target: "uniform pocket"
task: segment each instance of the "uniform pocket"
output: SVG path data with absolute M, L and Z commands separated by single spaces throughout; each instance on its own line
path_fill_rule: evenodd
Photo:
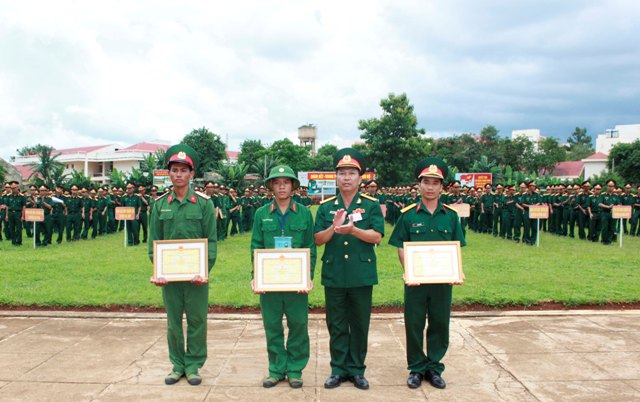
M 437 230 L 438 232 L 439 237 L 443 240 L 450 240 L 452 235 L 452 232 L 450 227 L 446 226 L 438 226 Z

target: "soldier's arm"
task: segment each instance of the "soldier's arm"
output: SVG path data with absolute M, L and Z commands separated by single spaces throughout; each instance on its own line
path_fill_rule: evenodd
M 214 265 L 217 258 L 217 231 L 216 222 L 213 205 L 209 202 L 203 202 L 203 219 L 202 223 L 203 227 L 203 232 L 204 236 L 208 239 L 208 269 L 210 270 Z

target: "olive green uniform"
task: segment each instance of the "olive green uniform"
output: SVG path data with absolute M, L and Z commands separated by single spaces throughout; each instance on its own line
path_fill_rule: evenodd
M 50 197 L 41 198 L 43 197 L 38 197 L 36 201 L 37 207 L 43 209 L 44 213 L 44 222 L 36 222 L 36 229 L 34 234 L 37 246 L 45 246 L 51 244 L 52 228 L 52 212 L 53 202 Z M 45 203 L 49 205 L 49 207 L 46 206 Z
M 269 376 L 282 380 L 286 376 L 290 378 L 301 378 L 309 359 L 308 310 L 308 295 L 294 292 L 270 292 L 260 295 L 260 301 L 263 323 L 266 335 L 268 357 L 269 363 Z M 310 260 L 311 277 L 313 280 L 316 258 L 316 246 L 314 242 L 313 219 L 310 211 L 301 204 L 291 201 L 287 212 L 283 215 L 274 201 L 258 209 L 254 220 L 251 243 L 251 256 L 255 249 L 270 249 L 275 248 L 275 238 L 282 236 L 291 236 L 291 248 L 310 248 Z M 284 330 L 282 320 L 283 315 L 286 315 L 288 334 L 285 348 Z
M 640 205 L 640 191 L 634 198 L 634 205 L 632 209 L 632 217 L 630 223 L 630 235 L 634 236 L 635 235 L 640 236 L 640 230 L 639 226 L 640 218 L 640 206 L 636 206 L 636 204 Z
M 441 362 L 448 348 L 449 340 L 449 329 L 452 294 L 452 284 L 425 284 L 417 286 L 404 286 L 404 313 L 407 350 L 407 357 L 408 369 L 412 372 L 423 373 L 427 370 L 433 370 L 440 374 L 444 371 L 445 367 Z M 404 242 L 425 241 L 460 241 L 461 247 L 467 244 L 456 212 L 439 203 L 432 215 L 422 203 L 405 208 L 389 240 L 390 245 L 400 248 L 404 248 Z M 428 325 L 426 333 L 427 350 L 425 355 L 424 348 L 424 341 L 425 325 L 428 318 Z
M 139 245 L 139 223 L 134 215 L 134 219 L 125 221 L 127 233 L 127 241 L 128 245 Z M 138 195 L 124 195 L 120 200 L 121 206 L 128 207 L 135 207 L 135 216 L 139 213 L 142 203 Z
M 373 285 L 378 283 L 374 244 L 364 242 L 352 235 L 343 235 L 335 233 L 326 245 L 322 260 L 322 284 L 325 288 L 326 312 L 327 325 L 329 332 L 332 375 L 363 375 L 366 367 L 365 363 L 371 310 Z M 361 215 L 362 219 L 354 223 L 356 227 L 365 230 L 371 229 L 384 235 L 384 221 L 379 203 L 376 199 L 365 195 L 356 194 L 349 207 L 346 208 L 340 195 L 327 199 L 319 206 L 316 216 L 315 233 L 328 229 L 333 224 L 334 212 L 340 209 L 345 209 L 348 215 L 358 211 Z
M 81 237 L 83 239 L 88 239 L 89 227 L 92 231 L 91 236 L 92 239 L 96 238 L 98 229 L 98 218 L 96 214 L 97 208 L 97 201 L 90 197 L 82 199 L 83 211 L 83 229 Z
M 11 240 L 13 245 L 22 245 L 22 230 L 23 228 L 22 223 L 23 211 L 26 206 L 26 198 L 19 194 L 17 195 L 11 194 L 5 197 L 5 201 L 7 206 L 7 218 L 8 236 Z
M 610 244 L 613 240 L 614 236 L 616 233 L 615 226 L 616 228 L 616 221 L 612 217 L 612 209 L 605 208 L 601 208 L 601 242 L 604 244 Z M 599 198 L 601 203 L 606 206 L 611 206 L 619 204 L 619 199 L 617 195 L 613 194 L 603 193 Z
M 206 336 L 207 332 L 208 284 L 199 286 L 189 282 L 172 282 L 162 287 L 163 299 L 167 315 L 167 337 L 170 360 L 176 373 L 196 374 L 206 361 L 207 355 Z M 189 190 L 184 200 L 180 201 L 172 191 L 157 199 L 151 213 L 148 251 L 149 257 L 153 262 L 153 241 L 158 240 L 197 239 L 208 239 L 208 267 L 210 271 L 215 263 L 217 254 L 216 229 L 215 215 L 213 205 L 208 199 Z M 186 351 L 183 331 L 182 318 L 186 312 L 187 328 Z
M 529 208 L 525 206 L 523 214 L 524 233 L 523 238 L 523 242 L 530 245 L 534 245 L 536 241 L 537 237 L 538 229 L 538 225 L 535 219 L 529 219 Z M 520 203 L 527 205 L 534 205 L 542 203 L 542 199 L 540 195 L 534 192 L 533 194 L 526 193 L 521 196 Z
M 52 221 L 52 225 L 51 234 L 57 233 L 57 237 L 56 241 L 58 245 L 62 242 L 65 225 L 65 202 L 56 202 L 52 201 L 52 204 L 50 204 L 53 208 L 51 217 Z M 64 201 L 64 198 L 60 195 L 59 199 Z
M 82 209 L 82 198 L 75 196 L 69 196 L 64 199 L 65 203 L 67 206 L 66 231 L 66 235 L 67 241 L 76 240 L 80 239 L 82 224 L 82 219 L 81 215 Z

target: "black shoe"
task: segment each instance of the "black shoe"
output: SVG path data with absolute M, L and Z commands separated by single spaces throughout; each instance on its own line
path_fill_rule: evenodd
M 423 375 L 420 373 L 415 372 L 411 372 L 408 379 L 407 378 L 407 383 L 408 387 L 414 389 L 420 387 L 421 384 L 423 379 Z
M 326 380 L 324 384 L 324 387 L 328 389 L 335 388 L 341 385 L 341 383 L 346 381 L 348 377 L 337 375 L 330 375 Z
M 369 389 L 369 384 L 364 375 L 355 375 L 351 377 L 350 376 L 349 381 L 353 382 L 356 388 L 360 389 L 365 390 Z
M 432 370 L 427 370 L 424 376 L 426 380 L 430 382 L 431 385 L 435 387 L 440 389 L 444 389 L 446 387 L 446 383 L 445 382 L 442 378 L 436 371 Z

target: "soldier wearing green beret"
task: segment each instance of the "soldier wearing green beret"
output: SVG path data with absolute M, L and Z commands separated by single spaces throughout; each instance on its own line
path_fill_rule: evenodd
M 24 210 L 26 207 L 27 202 L 26 198 L 20 193 L 19 184 L 17 181 L 10 182 L 11 193 L 5 197 L 5 201 L 7 210 L 6 222 L 8 227 L 8 236 L 11 240 L 13 245 L 17 246 L 22 245 L 22 223 L 24 219 Z
M 410 374 L 406 384 L 411 388 L 418 388 L 424 378 L 437 388 L 445 388 L 446 384 L 441 375 L 445 368 L 441 361 L 447 351 L 449 340 L 449 329 L 452 295 L 452 284 L 423 284 L 421 285 L 404 285 L 404 315 L 407 346 L 407 361 Z M 441 159 L 431 157 L 423 160 L 417 164 L 415 172 L 420 188 L 421 198 L 419 202 L 405 207 L 389 240 L 389 244 L 398 248 L 398 254 L 401 265 L 404 266 L 404 243 L 418 241 L 459 241 L 461 246 L 467 245 L 457 213 L 438 200 L 443 188 L 443 182 L 448 173 L 448 167 Z M 424 353 L 425 327 L 428 319 L 426 339 L 427 347 Z
M 269 365 L 269 374 L 262 384 L 266 388 L 273 387 L 286 377 L 291 387 L 298 388 L 303 385 L 302 373 L 309 359 L 308 310 L 308 291 L 302 292 L 269 292 L 260 294 L 260 303 L 264 328 L 266 336 Z M 291 167 L 281 165 L 273 168 L 264 183 L 274 192 L 274 201 L 258 209 L 252 229 L 251 249 L 253 261 L 253 251 L 257 249 L 270 249 L 277 248 L 276 238 L 281 238 L 282 246 L 292 248 L 308 248 L 310 252 L 311 279 L 313 279 L 316 257 L 316 246 L 314 242 L 314 231 L 312 215 L 308 208 L 292 199 L 292 193 L 300 184 Z M 284 331 L 282 321 L 283 315 L 287 318 L 288 336 L 285 343 Z M 257 293 L 252 279 L 252 289 Z
M 384 233 L 384 221 L 378 200 L 367 195 L 362 195 L 358 192 L 362 173 L 366 170 L 364 157 L 360 152 L 351 148 L 346 148 L 337 152 L 334 156 L 338 194 L 325 200 L 319 207 L 316 215 L 315 230 L 315 245 L 326 244 L 322 262 L 322 283 L 325 287 L 326 319 L 330 337 L 331 373 L 324 384 L 325 388 L 335 388 L 345 381 L 350 380 L 360 389 L 369 389 L 369 384 L 364 375 L 371 310 L 373 285 L 378 284 L 376 257 L 374 246 L 380 242 Z
M 153 262 L 153 244 L 155 240 L 198 239 L 208 239 L 208 269 L 211 270 L 217 257 L 217 239 L 214 206 L 205 194 L 195 192 L 189 188 L 189 182 L 193 177 L 198 154 L 190 147 L 180 143 L 168 149 L 166 154 L 168 161 L 169 176 L 173 184 L 173 189 L 157 199 L 151 213 L 148 251 L 149 257 Z M 185 374 L 190 385 L 199 385 L 202 380 L 198 372 L 207 359 L 207 342 L 208 280 L 197 275 L 189 282 L 169 282 L 164 278 L 152 278 L 151 282 L 158 286 L 162 286 L 163 300 L 167 316 L 167 337 L 170 360 L 173 366 L 172 371 L 164 380 L 167 385 L 176 384 Z M 187 325 L 186 351 L 182 322 L 183 314 L 186 314 Z

